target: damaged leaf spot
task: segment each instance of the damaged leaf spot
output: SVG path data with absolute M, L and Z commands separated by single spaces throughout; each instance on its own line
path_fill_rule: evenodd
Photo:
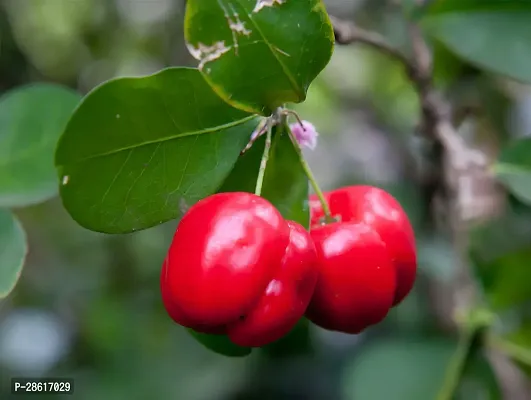
M 259 12 L 261 10 L 266 7 L 272 7 L 275 5 L 280 5 L 284 4 L 286 0 L 257 0 L 257 2 L 253 11 L 255 13 Z
M 245 27 L 245 23 L 241 21 L 238 18 L 234 21 L 229 20 L 229 26 L 232 31 L 237 34 L 242 34 L 246 36 L 249 36 L 252 32 Z M 237 15 L 236 13 L 235 18 Z
M 202 43 L 198 43 L 197 48 L 188 43 L 186 45 L 191 55 L 196 59 L 200 61 L 198 67 L 199 70 L 202 70 L 207 63 L 216 60 L 224 54 L 231 50 L 231 46 L 227 47 L 225 44 L 225 41 L 219 41 L 210 46 L 208 46 Z
M 181 198 L 179 202 L 179 209 L 182 215 L 186 214 L 190 208 L 190 204 L 189 206 L 184 198 Z
M 246 23 L 240 20 L 238 12 L 234 9 L 233 5 L 229 3 L 227 8 L 221 0 L 218 0 L 218 3 L 224 14 L 224 16 L 227 22 L 232 34 L 232 39 L 234 47 L 235 53 L 238 56 L 238 49 L 239 45 L 238 40 L 238 35 L 243 35 L 247 36 L 251 35 L 252 31 L 246 28 L 245 24 Z M 230 14 L 229 11 L 229 7 L 230 9 Z

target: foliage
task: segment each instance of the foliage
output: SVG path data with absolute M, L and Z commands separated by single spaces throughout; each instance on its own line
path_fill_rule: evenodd
M 0 264 L 2 267 L 0 270 L 0 299 L 5 298 L 11 291 L 14 287 L 20 275 L 23 265 L 27 250 L 26 238 L 21 224 L 13 214 L 6 210 L 0 210 L 0 242 L 2 245 L 0 255 Z
M 68 255 L 82 253 L 65 268 L 85 283 L 106 281 L 105 293 L 94 295 L 80 291 L 89 305 L 79 311 L 81 344 L 104 356 L 129 361 L 129 348 L 138 348 L 146 359 L 152 353 L 164 361 L 164 372 L 150 371 L 145 377 L 141 365 L 127 365 L 136 380 L 171 379 L 174 360 L 157 347 L 167 324 L 151 322 L 152 309 L 161 309 L 153 283 L 163 256 L 161 250 L 174 225 L 189 207 L 204 197 L 217 192 L 256 190 L 266 137 L 261 137 L 241 155 L 254 129 L 287 103 L 295 103 L 302 116 L 333 120 L 334 132 L 348 113 L 348 135 L 357 123 L 349 108 L 360 100 L 346 95 L 343 86 L 354 76 L 355 59 L 372 59 L 360 52 L 350 54 L 334 48 L 333 28 L 322 1 L 260 0 L 187 0 L 182 43 L 196 61 L 196 67 L 171 67 L 133 78 L 124 73 L 91 87 L 84 96 L 62 84 L 40 83 L 21 85 L 3 93 L 0 103 L 0 301 L 9 295 L 21 274 L 29 247 L 21 221 L 34 227 L 36 221 L 47 221 L 45 236 L 57 234 Z M 531 302 L 531 207 L 531 141 L 509 132 L 510 140 L 484 130 L 480 132 L 503 144 L 490 168 L 507 192 L 507 205 L 500 214 L 471 229 L 468 251 L 475 280 L 486 301 L 473 306 L 485 308 L 497 323 L 477 330 L 469 353 L 454 365 L 461 344 L 441 332 L 431 335 L 437 326 L 425 310 L 422 325 L 402 329 L 401 320 L 418 320 L 419 309 L 430 307 L 428 295 L 421 291 L 396 310 L 389 331 L 414 331 L 411 337 L 375 338 L 341 371 L 341 399 L 433 399 L 445 384 L 443 370 L 458 371 L 455 398 L 502 399 L 496 376 L 481 350 L 489 346 L 508 355 L 527 374 L 531 369 L 531 339 L 528 306 Z M 472 97 L 479 98 L 480 108 L 501 109 L 500 103 L 486 104 L 507 95 L 508 89 L 496 82 L 531 82 L 531 2 L 515 0 L 436 0 L 420 8 L 413 2 L 407 2 L 407 12 L 399 17 L 416 21 L 434 48 L 436 82 L 447 91 L 472 87 Z M 307 167 L 283 122 L 276 126 L 261 193 L 286 217 L 309 227 L 309 180 Z M 411 145 L 411 125 L 417 117 L 411 84 L 391 61 L 373 57 L 369 75 L 361 78 L 365 87 L 360 97 L 369 98 L 383 125 L 399 126 L 401 146 L 393 136 L 393 154 L 425 153 L 426 147 Z M 397 178 L 397 196 L 415 224 L 421 261 L 419 284 L 424 290 L 453 276 L 455 255 L 445 236 L 433 230 L 426 215 L 421 184 L 404 175 Z M 315 357 L 314 329 L 304 319 L 288 337 L 249 356 L 253 359 Z M 234 345 L 225 338 L 194 333 L 179 336 L 186 359 L 201 351 L 192 338 L 209 350 L 232 358 L 217 371 L 229 370 L 233 377 L 251 351 Z M 39 209 L 50 210 L 57 193 L 67 214 L 80 226 L 95 233 L 116 234 L 137 233 L 133 236 L 116 236 L 127 245 L 106 250 L 97 237 L 40 214 Z M 335 157 L 343 163 L 332 174 L 347 176 L 348 183 L 367 182 L 386 186 L 339 155 L 365 143 L 347 137 L 353 148 L 342 142 L 323 163 L 333 165 Z M 89 20 L 76 10 L 76 23 L 54 12 L 52 27 L 62 27 L 68 35 L 82 35 Z M 50 34 L 47 48 L 57 47 L 57 54 L 70 54 L 73 44 Z M 105 376 L 119 376 L 118 367 L 107 361 L 101 368 Z M 477 94 L 487 80 L 496 93 L 488 98 Z M 53 68 L 43 57 L 36 67 L 49 77 Z M 487 114 L 482 121 L 492 128 L 501 115 Z M 129 333 L 131 326 L 152 330 L 149 344 L 147 333 Z M 111 378 L 100 387 L 118 390 Z M 91 251 L 96 246 L 109 267 Z M 104 52 L 106 39 L 94 46 Z M 94 388 L 93 398 L 106 396 Z M 183 399 L 199 395 L 191 389 Z M 14 44 L 7 43 L 8 52 L 16 52 Z M 14 14 L 15 2 L 5 9 Z M 471 91 L 457 95 L 462 101 Z M 140 288 L 135 281 L 151 283 Z M 214 356 L 209 362 L 225 363 Z M 151 394 L 148 382 L 142 390 Z M 309 153 L 310 163 L 319 161 Z
M 297 2 L 244 0 L 236 2 L 213 0 L 190 0 L 187 4 L 184 32 L 190 53 L 199 61 L 198 67 L 212 86 L 222 98 L 239 108 L 269 116 L 274 109 L 287 102 L 298 103 L 305 100 L 308 87 L 329 61 L 332 54 L 333 42 L 333 31 L 323 4 L 321 0 L 310 0 Z
M 0 299 L 6 297 L 14 287 L 20 275 L 27 250 L 26 237 L 21 225 L 15 216 L 7 209 L 27 206 L 45 201 L 55 196 L 57 192 L 57 181 L 53 163 L 53 152 L 67 120 L 79 101 L 80 96 L 69 89 L 54 85 L 44 83 L 17 88 L 5 94 L 0 100 L 0 249 Z
M 170 68 L 148 77 L 138 78 L 121 78 L 105 83 L 88 94 L 73 114 L 58 144 L 55 161 L 61 178 L 61 195 L 66 209 L 78 223 L 88 229 L 108 233 L 125 233 L 145 229 L 180 216 L 187 207 L 216 190 L 231 170 L 241 150 L 258 122 L 254 116 L 231 107 L 222 101 L 209 87 L 198 70 L 186 68 Z
M 531 166 L 531 160 L 528 155 L 531 154 L 531 141 L 528 137 L 510 142 L 500 153 L 498 163 L 494 165 L 494 170 L 501 182 L 506 185 L 509 190 L 522 201 L 528 204 L 531 202 L 531 193 L 529 187 L 529 182 Z
M 526 82 L 531 82 L 531 55 L 525 51 L 527 46 L 526 39 L 531 33 L 529 22 L 531 18 L 531 3 L 524 1 L 515 1 L 495 0 L 486 2 L 481 0 L 441 0 L 435 1 L 423 17 L 421 21 L 427 32 L 461 57 L 474 64 L 492 71 Z
M 355 361 L 345 370 L 345 398 L 352 399 L 377 399 L 394 398 L 398 400 L 423 399 L 434 399 L 443 383 L 441 372 L 449 362 L 458 344 L 444 338 L 422 338 L 418 340 L 411 338 L 389 340 L 382 340 L 371 343 Z M 499 389 L 495 383 L 495 376 L 488 363 L 481 354 L 475 354 L 472 361 L 468 364 L 455 399 L 483 398 L 493 400 L 502 398 Z M 377 385 L 370 384 L 376 380 L 386 381 L 386 385 Z

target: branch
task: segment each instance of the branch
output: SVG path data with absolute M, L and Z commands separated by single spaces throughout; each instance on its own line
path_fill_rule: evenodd
M 370 31 L 360 28 L 349 22 L 341 20 L 335 17 L 329 16 L 334 28 L 336 43 L 340 45 L 345 45 L 357 43 L 365 44 L 378 50 L 396 59 L 407 67 L 412 66 L 409 59 L 387 41 L 384 36 L 378 33 Z
M 470 148 L 455 128 L 452 119 L 452 108 L 450 102 L 440 94 L 433 84 L 433 68 L 432 53 L 418 27 L 412 23 L 409 27 L 409 32 L 412 48 L 411 58 L 390 44 L 379 34 L 364 30 L 351 23 L 332 18 L 337 44 L 363 43 L 377 49 L 402 63 L 410 80 L 418 93 L 421 109 L 419 132 L 439 150 L 433 160 L 437 170 L 432 176 L 426 177 L 426 172 L 421 172 L 425 187 L 429 189 L 430 201 L 436 204 L 438 195 L 443 193 L 444 207 L 448 215 L 449 226 L 453 239 L 455 250 L 459 257 L 458 273 L 452 292 L 455 310 L 466 310 L 475 306 L 476 287 L 468 269 L 467 257 L 468 239 L 466 224 L 472 218 L 478 217 L 473 212 L 475 195 L 472 182 L 494 179 L 487 172 L 488 161 L 484 154 Z M 438 399 L 445 400 L 452 398 L 458 385 L 467 361 L 472 351 L 480 330 L 480 325 L 462 331 L 460 345 L 447 373 L 447 378 Z
M 446 172 L 444 186 L 450 186 L 450 192 L 457 192 L 457 180 L 454 174 L 449 171 L 466 171 L 471 167 L 485 168 L 487 161 L 482 154 L 469 148 L 453 125 L 451 115 L 451 106 L 438 92 L 432 85 L 432 62 L 431 51 L 425 41 L 419 28 L 413 25 L 409 29 L 413 53 L 411 58 L 388 42 L 381 34 L 363 29 L 350 22 L 330 16 L 333 26 L 337 44 L 342 45 L 361 43 L 374 48 L 386 54 L 401 63 L 404 67 L 409 78 L 417 91 L 420 100 L 422 113 L 419 130 L 424 136 L 436 144 L 440 144 L 445 149 L 445 168 Z
M 341 20 L 330 15 L 330 19 L 333 25 L 336 43 L 340 45 L 344 45 L 360 43 L 378 50 L 394 59 L 403 65 L 408 75 L 417 88 L 423 87 L 430 79 L 428 71 L 424 69 L 418 68 L 418 64 L 386 40 L 384 36 L 378 33 L 361 28 L 350 22 Z

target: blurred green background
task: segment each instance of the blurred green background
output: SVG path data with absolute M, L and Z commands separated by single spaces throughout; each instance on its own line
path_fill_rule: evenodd
M 15 210 L 27 232 L 30 250 L 19 284 L 11 295 L 0 303 L 0 399 L 10 398 L 10 376 L 62 376 L 76 378 L 74 399 L 142 400 L 147 399 L 206 400 L 426 400 L 433 399 L 444 379 L 444 370 L 456 346 L 451 293 L 460 280 L 455 268 L 459 263 L 448 235 L 436 229 L 431 213 L 431 189 L 418 180 L 418 170 L 430 170 L 430 150 L 415 133 L 419 115 L 419 102 L 400 64 L 362 46 L 337 46 L 331 63 L 310 88 L 307 102 L 293 108 L 317 126 L 320 135 L 317 150 L 307 152 L 308 160 L 324 190 L 363 181 L 386 188 L 400 200 L 416 227 L 419 258 L 419 279 L 412 294 L 383 323 L 356 337 L 334 333 L 302 324 L 287 339 L 243 359 L 231 359 L 209 352 L 167 317 L 160 301 L 159 271 L 176 222 L 121 237 L 97 234 L 83 229 L 70 219 L 57 198 L 39 205 Z M 102 82 L 113 77 L 149 74 L 169 65 L 195 65 L 184 47 L 182 29 L 184 2 L 179 0 L 1 0 L 0 5 L 0 94 L 23 84 L 46 81 L 64 84 L 84 94 Z M 522 327 L 531 316 L 519 310 L 531 304 L 531 232 L 528 208 L 496 187 L 479 188 L 467 205 L 471 218 L 484 224 L 476 226 L 471 236 L 472 262 L 469 266 L 485 289 L 485 297 L 502 303 L 496 329 L 531 345 L 531 338 Z M 531 89 L 483 72 L 463 63 L 440 46 L 436 48 L 436 79 L 459 109 L 480 111 L 463 117 L 460 132 L 487 155 L 494 158 L 506 139 L 531 133 Z M 530 399 L 525 376 L 504 360 L 488 364 L 479 352 L 468 366 L 457 397 L 464 400 Z M 390 1 L 326 0 L 328 12 L 380 31 L 398 46 L 407 46 L 403 10 Z M 491 275 L 502 268 L 515 272 L 501 280 Z M 518 309 L 504 307 L 515 295 L 519 296 Z

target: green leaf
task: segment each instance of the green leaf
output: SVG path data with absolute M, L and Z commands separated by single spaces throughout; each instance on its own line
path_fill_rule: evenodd
M 518 199 L 527 204 L 531 204 L 531 138 L 525 138 L 517 140 L 511 141 L 500 153 L 498 161 L 493 168 L 498 178 Z
M 419 400 L 434 399 L 443 385 L 444 373 L 457 345 L 454 341 L 439 339 L 432 339 L 416 340 L 412 339 L 390 339 L 377 341 L 370 345 L 346 368 L 343 378 L 343 391 L 345 400 L 365 399 L 376 400 Z M 501 399 L 501 394 L 494 373 L 485 359 L 481 355 L 477 354 L 467 363 L 455 400 L 463 400 L 477 398 L 492 400 Z
M 273 109 L 287 102 L 299 103 L 305 100 L 309 85 L 329 62 L 333 51 L 334 39 L 333 30 L 322 0 L 188 0 L 185 18 L 185 38 L 190 52 L 199 62 L 199 68 L 204 74 L 207 80 L 224 99 L 236 107 L 268 116 Z
M 263 183 L 261 196 L 268 200 L 280 211 L 284 218 L 295 221 L 307 228 L 309 227 L 309 207 L 308 202 L 309 188 L 308 181 L 293 145 L 287 133 L 283 130 L 275 128 L 269 157 Z M 252 147 L 239 159 L 230 175 L 219 190 L 221 192 L 232 192 L 239 191 L 254 192 L 262 155 L 265 143 L 265 135 L 256 141 Z
M 248 355 L 252 352 L 252 348 L 242 347 L 235 344 L 231 342 L 229 338 L 225 335 L 214 335 L 199 333 L 191 329 L 188 329 L 189 333 L 199 342 L 204 346 L 210 350 L 219 354 L 224 355 L 230 357 L 243 357 Z
M 487 12 L 506 11 L 519 11 L 528 9 L 529 2 L 526 0 L 490 0 L 486 1 L 482 0 L 434 0 L 425 9 L 424 15 L 433 15 L 456 12 L 479 12 L 483 11 Z
M 456 81 L 473 68 L 459 57 L 449 50 L 446 46 L 439 42 L 435 42 L 433 45 L 433 71 L 434 81 L 441 86 L 448 86 Z
M 190 205 L 215 192 L 232 169 L 240 153 L 258 123 L 257 117 L 231 107 L 215 94 L 197 69 L 185 68 L 169 68 L 149 76 L 138 78 L 120 78 L 106 82 L 87 95 L 70 120 L 56 150 L 56 161 L 61 181 L 60 193 L 65 207 L 74 220 L 84 227 L 94 231 L 109 233 L 124 233 L 145 229 L 181 216 Z
M 496 310 L 503 310 L 521 306 L 531 300 L 531 288 L 529 284 L 531 277 L 531 269 L 527 267 L 531 262 L 531 209 L 513 206 L 507 210 L 506 214 L 496 219 L 475 228 L 470 234 L 470 241 L 469 252 L 475 274 L 482 286 L 491 307 Z
M 281 358 L 285 359 L 310 353 L 312 349 L 312 345 L 310 335 L 310 322 L 305 318 L 301 318 L 292 330 L 282 338 L 277 341 L 262 347 L 262 351 L 267 357 L 279 359 Z
M 71 113 L 79 102 L 82 96 L 67 88 L 50 84 L 40 83 L 14 89 L 3 95 L 0 99 L 0 207 L 23 207 L 44 201 L 56 195 L 58 190 L 57 178 L 54 167 L 53 156 L 56 143 L 64 128 Z
M 0 209 L 0 299 L 6 298 L 14 288 L 20 276 L 27 251 L 26 235 L 20 223 L 14 215 L 10 211 Z
M 510 308 L 516 306 L 523 306 L 531 301 L 531 268 L 531 248 L 524 248 L 504 255 L 489 262 L 478 262 L 475 266 L 479 274 L 483 277 L 482 281 L 488 298 L 492 308 L 497 310 Z
M 522 81 L 531 82 L 531 51 L 528 40 L 531 36 L 531 2 L 514 0 L 441 0 L 435 2 L 421 19 L 421 23 L 426 32 L 465 60 L 496 73 L 504 75 Z

